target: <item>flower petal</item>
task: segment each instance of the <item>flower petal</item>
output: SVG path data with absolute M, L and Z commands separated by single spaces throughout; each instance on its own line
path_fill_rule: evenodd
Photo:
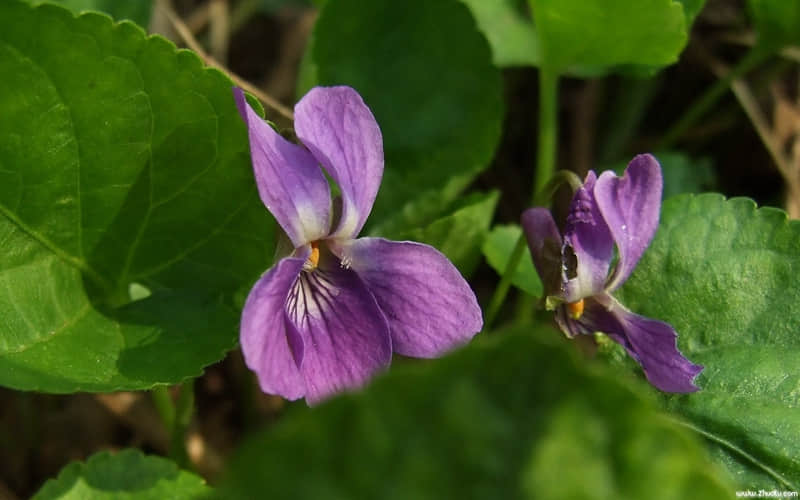
M 535 267 L 543 283 L 546 296 L 561 296 L 562 290 L 562 238 L 550 211 L 542 207 L 534 207 L 524 211 L 521 217 L 521 223 Z
M 608 294 L 600 294 L 593 300 L 589 300 L 580 321 L 587 330 L 601 331 L 625 347 L 628 352 L 641 366 L 649 382 L 658 389 L 665 392 L 682 393 L 693 392 L 700 389 L 692 383 L 696 376 L 703 370 L 702 366 L 693 364 L 681 354 L 677 347 L 677 333 L 669 324 L 632 313 Z
M 627 279 L 655 234 L 658 225 L 663 183 L 660 165 L 652 155 L 643 154 L 636 157 L 629 163 L 622 178 L 609 171 L 602 173 L 595 185 L 594 192 L 600 211 L 608 226 L 619 251 L 619 260 L 612 276 L 605 287 L 609 291 L 613 291 Z
M 393 351 L 403 355 L 426 358 L 435 357 L 469 341 L 483 327 L 482 315 L 474 293 L 454 265 L 442 253 L 430 246 L 413 242 L 397 242 L 379 238 L 358 238 L 342 245 L 343 264 L 350 266 L 365 283 L 388 320 L 392 338 Z
M 238 109 L 248 128 L 251 156 L 256 182 L 261 199 L 296 247 L 327 236 L 329 230 L 331 198 L 328 183 L 313 156 L 302 148 L 285 140 L 254 112 L 246 102 L 243 91 L 237 87 L 233 89 Z
M 375 118 L 358 93 L 349 86 L 317 87 L 308 92 L 295 106 L 295 129 L 298 137 L 337 183 L 342 193 L 343 205 L 342 217 L 332 237 L 353 238 L 359 233 L 370 212 L 382 178 L 384 162 L 382 136 Z
M 569 211 L 564 232 L 564 254 L 566 269 L 564 288 L 564 299 L 568 302 L 574 302 L 603 291 L 608 275 L 608 270 L 613 254 L 613 239 L 606 223 L 601 214 L 593 193 L 596 179 L 595 173 L 591 170 L 587 175 L 584 185 L 575 192 Z M 575 266 L 571 268 L 569 263 L 572 252 L 575 257 Z
M 302 338 L 304 350 L 300 368 L 306 387 L 306 399 L 309 404 L 314 404 L 336 393 L 361 387 L 375 374 L 389 365 L 392 348 L 388 325 L 374 298 L 364 284 L 354 272 L 335 265 L 325 269 L 321 267 L 309 272 L 302 272 L 292 289 L 287 303 L 288 329 L 295 331 Z
M 305 395 L 305 383 L 290 348 L 290 343 L 295 352 L 302 357 L 302 340 L 295 331 L 286 328 L 286 319 L 285 308 L 288 295 L 302 268 L 305 258 L 283 258 L 259 279 L 248 295 L 242 314 L 240 330 L 240 341 L 246 365 L 257 374 L 260 386 L 265 393 L 276 394 L 291 400 L 299 399 Z

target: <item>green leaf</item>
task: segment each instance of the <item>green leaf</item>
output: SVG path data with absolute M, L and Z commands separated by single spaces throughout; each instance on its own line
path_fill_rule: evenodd
M 116 25 L 106 16 L 88 13 L 77 18 L 64 9 L 49 5 L 32 8 L 16 1 L 0 2 L 0 108 L 5 113 L 0 128 L 0 384 L 14 388 L 58 392 L 140 389 L 197 376 L 203 367 L 220 359 L 236 342 L 235 298 L 267 267 L 272 256 L 274 223 L 258 200 L 249 163 L 246 131 L 233 103 L 230 81 L 221 73 L 203 68 L 198 57 L 158 37 L 146 37 L 142 30 L 127 21 Z M 137 286 L 153 293 L 149 298 L 131 303 L 130 290 L 143 297 Z
M 125 1 L 113 0 L 26 0 L 35 5 L 46 3 L 60 4 L 76 13 L 80 13 L 86 11 L 98 11 L 106 13 L 116 20 L 129 20 L 134 22 L 143 27 L 147 27 L 151 16 L 152 8 L 152 0 L 129 0 Z
M 539 52 L 537 35 L 531 19 L 523 15 L 522 3 L 518 0 L 462 0 L 470 9 L 480 29 L 486 36 L 492 49 L 494 63 L 499 67 L 514 66 L 534 66 L 539 64 Z
M 752 201 L 744 199 L 725 200 L 719 195 L 677 196 L 664 203 L 658 234 L 632 276 L 621 291 L 621 299 L 632 311 L 671 323 L 679 333 L 678 346 L 688 359 L 706 368 L 696 381 L 702 390 L 695 394 L 665 397 L 667 407 L 682 415 L 723 454 L 730 456 L 725 462 L 744 464 L 756 475 L 770 477 L 763 484 L 742 483 L 743 488 L 770 488 L 777 482 L 785 489 L 800 490 L 800 363 L 800 282 L 797 277 L 800 266 L 800 222 L 787 220 L 785 212 L 769 208 L 757 209 Z M 741 477 L 741 467 L 732 471 Z
M 538 66 L 541 62 L 541 58 L 538 35 L 532 21 L 526 14 L 521 0 L 462 0 L 470 9 L 480 29 L 486 36 L 491 46 L 495 64 L 501 67 L 512 66 Z M 643 67 L 639 66 L 632 66 L 627 62 L 604 66 L 591 61 L 594 55 L 587 55 L 583 60 L 572 65 L 563 72 L 580 77 L 588 77 L 602 75 L 614 66 L 620 72 L 638 75 L 651 73 L 654 65 L 649 63 Z M 683 7 L 687 30 L 704 6 L 705 0 L 678 0 Z M 605 35 L 613 39 L 618 33 L 609 31 Z M 598 4 L 598 8 L 606 9 L 608 3 Z M 580 5 L 584 7 L 591 4 L 583 1 Z M 653 25 L 646 27 L 652 33 Z M 616 43 L 611 39 L 610 43 Z
M 685 15 L 687 19 L 687 27 L 691 25 L 694 21 L 697 16 L 703 8 L 706 0 L 678 0 L 683 6 Z
M 98 453 L 89 458 L 86 463 L 74 462 L 64 468 L 56 479 L 51 479 L 34 495 L 33 500 L 101 500 L 105 499 L 124 500 L 161 500 L 167 498 L 177 500 L 198 498 L 212 492 L 203 479 L 191 473 L 179 469 L 176 464 L 164 458 L 144 455 L 139 450 L 127 449 L 115 454 L 104 452 Z
M 800 1 L 796 0 L 748 0 L 748 6 L 755 23 L 759 38 L 759 43 L 768 46 L 780 46 L 788 44 L 800 44 Z
M 356 88 L 376 116 L 383 135 L 386 165 L 382 185 L 368 223 L 378 224 L 411 201 L 436 195 L 445 203 L 453 201 L 478 173 L 489 165 L 500 135 L 503 110 L 501 78 L 498 70 L 492 65 L 489 47 L 466 7 L 456 0 L 411 0 L 400 2 L 364 2 L 360 0 L 329 0 L 322 9 L 314 31 L 311 67 L 316 66 L 317 83 L 325 85 L 346 84 Z
M 398 240 L 408 239 L 425 243 L 434 246 L 447 256 L 458 268 L 462 274 L 469 276 L 478 264 L 480 256 L 480 249 L 487 235 L 499 195 L 497 191 L 484 194 L 477 193 L 465 200 L 462 207 L 458 208 L 448 215 L 437 220 L 423 228 L 419 228 L 397 237 Z
M 701 446 L 683 429 L 661 415 L 627 383 L 596 368 L 579 366 L 562 345 L 544 345 L 534 338 L 560 335 L 547 328 L 518 334 L 498 333 L 491 339 L 479 339 L 458 352 L 440 360 L 396 366 L 362 394 L 340 397 L 316 409 L 299 409 L 271 429 L 250 439 L 233 461 L 219 493 L 225 498 L 257 498 L 267 490 L 273 498 L 320 499 L 380 498 L 385 499 L 435 499 L 610 498 L 627 499 L 731 498 L 732 493 L 721 480 Z
M 675 63 L 687 40 L 687 21 L 681 4 L 672 0 L 642 0 L 634 2 L 623 0 L 586 1 L 582 0 L 529 0 L 540 42 L 541 63 L 562 71 L 578 66 L 604 68 L 622 65 L 639 65 L 657 67 Z
M 492 229 L 483 246 L 482 251 L 490 266 L 502 277 L 505 273 L 509 260 L 518 240 L 522 235 L 522 229 L 517 225 L 498 225 Z M 511 281 L 513 285 L 534 297 L 541 297 L 543 293 L 543 286 L 533 264 L 530 253 L 526 248 Z

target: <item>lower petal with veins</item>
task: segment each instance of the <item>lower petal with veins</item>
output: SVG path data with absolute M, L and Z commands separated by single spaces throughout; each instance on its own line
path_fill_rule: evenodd
M 321 266 L 311 271 L 303 271 L 290 292 L 286 305 L 287 327 L 302 339 L 303 353 L 300 370 L 306 385 L 306 399 L 309 404 L 315 404 L 338 392 L 360 388 L 372 377 L 390 364 L 392 348 L 388 324 L 377 303 L 364 284 L 354 272 L 335 265 Z

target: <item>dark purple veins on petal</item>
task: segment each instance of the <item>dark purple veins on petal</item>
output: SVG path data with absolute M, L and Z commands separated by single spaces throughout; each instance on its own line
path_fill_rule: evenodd
M 339 267 L 337 262 L 333 266 L 301 272 L 286 302 L 287 328 L 297 333 L 302 340 L 303 354 L 300 370 L 306 383 L 306 399 L 309 404 L 314 404 L 338 392 L 355 389 L 363 385 L 371 377 L 389 364 L 391 357 L 391 342 L 388 325 L 374 298 L 354 272 Z

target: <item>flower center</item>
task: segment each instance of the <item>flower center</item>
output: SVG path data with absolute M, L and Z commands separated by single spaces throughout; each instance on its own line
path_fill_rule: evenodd
M 567 309 L 569 316 L 576 320 L 580 318 L 584 311 L 584 301 L 585 300 L 581 299 L 575 302 L 565 304 Z
M 310 243 L 311 247 L 311 253 L 307 260 L 303 265 L 303 269 L 307 271 L 313 271 L 318 267 L 319 261 L 320 256 L 319 243 L 315 241 Z

